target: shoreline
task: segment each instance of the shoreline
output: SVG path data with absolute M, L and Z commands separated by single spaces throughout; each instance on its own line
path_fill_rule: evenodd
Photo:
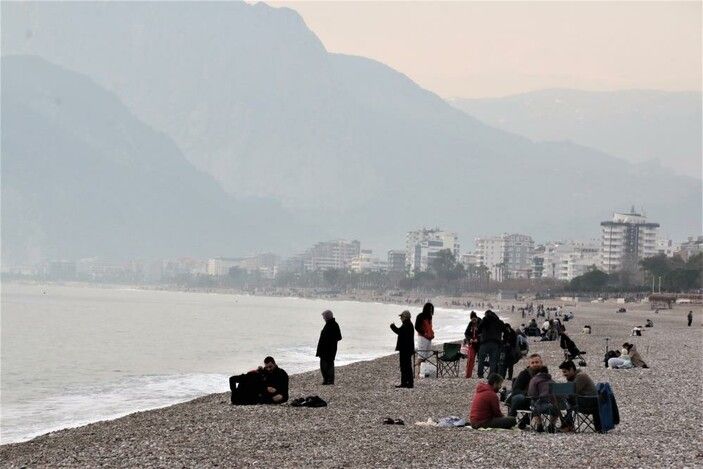
M 614 314 L 607 305 L 583 305 L 566 327 L 578 345 L 588 351 L 586 372 L 597 382 L 610 381 L 618 400 L 622 423 L 608 435 L 586 434 L 551 435 L 517 431 L 482 431 L 414 426 L 413 422 L 453 415 L 465 417 L 477 378 L 418 379 L 414 390 L 395 390 L 399 376 L 395 354 L 337 367 L 337 385 L 320 387 L 318 370 L 291 375 L 290 398 L 318 394 L 330 404 L 322 409 L 293 408 L 289 406 L 229 406 L 229 393 L 212 394 L 167 407 L 134 413 L 120 418 L 49 433 L 25 442 L 0 445 L 0 467 L 44 466 L 137 466 L 152 467 L 220 465 L 242 467 L 262 464 L 285 467 L 409 467 L 514 466 L 516 453 L 523 457 L 518 464 L 528 467 L 562 466 L 566 457 L 575 465 L 613 467 L 693 467 L 703 463 L 700 420 L 703 416 L 699 404 L 684 396 L 701 396 L 701 307 L 696 307 L 695 327 L 685 327 L 682 307 L 655 315 L 640 305 L 623 314 Z M 650 369 L 607 370 L 599 363 L 604 337 L 610 337 L 612 346 L 628 339 L 632 324 L 652 316 L 656 326 L 635 339 Z M 556 368 L 562 356 L 557 342 L 530 342 L 531 351 L 541 351 L 557 382 L 562 380 Z M 387 426 L 380 423 L 384 417 L 404 418 L 406 426 Z M 593 335 L 579 334 L 584 324 L 593 325 Z M 526 365 L 523 360 L 516 367 L 516 373 Z

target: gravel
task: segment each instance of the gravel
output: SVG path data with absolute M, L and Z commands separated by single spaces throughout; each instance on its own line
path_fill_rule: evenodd
M 412 425 L 417 421 L 453 415 L 466 416 L 477 379 L 451 378 L 417 380 L 414 390 L 394 389 L 399 380 L 396 355 L 337 368 L 336 386 L 321 386 L 319 372 L 291 376 L 291 398 L 316 394 L 329 402 L 327 408 L 295 408 L 288 406 L 230 406 L 228 393 L 210 395 L 181 404 L 44 435 L 27 442 L 0 446 L 0 467 L 299 467 L 580 467 L 703 467 L 703 444 L 701 328 L 702 308 L 695 308 L 694 327 L 687 327 L 683 307 L 655 314 L 642 305 L 630 306 L 625 314 L 614 313 L 618 306 L 611 304 L 579 304 L 572 308 L 577 317 L 565 325 L 579 347 L 588 351 L 586 372 L 597 382 L 610 382 L 617 397 L 622 423 L 608 434 L 539 434 L 529 431 L 479 431 L 468 428 L 447 429 Z M 605 336 L 611 337 L 611 349 L 632 338 L 650 369 L 606 370 L 602 363 Z M 558 342 L 531 343 L 531 351 L 541 352 L 557 381 L 562 380 L 558 368 L 562 355 Z M 656 327 L 645 330 L 642 337 L 628 337 L 632 326 L 644 323 L 646 318 L 653 318 Z M 384 417 L 403 418 L 405 426 L 381 424 Z M 516 314 L 502 313 L 515 326 L 525 321 Z M 584 323 L 593 326 L 593 335 L 581 335 Z M 515 375 L 526 365 L 523 360 L 516 367 Z M 389 344 L 396 337 L 389 331 Z

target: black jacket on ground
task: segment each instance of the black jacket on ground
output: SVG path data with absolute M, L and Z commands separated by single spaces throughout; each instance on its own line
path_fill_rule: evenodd
M 403 353 L 412 354 L 414 351 L 414 328 L 411 319 L 403 320 L 402 324 L 399 328 L 395 324 L 391 324 L 391 328 L 398 336 L 395 350 Z
M 504 323 L 500 320 L 496 314 L 489 310 L 485 314 L 478 327 L 478 331 L 480 336 L 480 344 L 491 342 L 494 342 L 498 344 L 501 344 L 504 327 Z
M 341 332 L 339 326 L 333 317 L 332 319 L 327 320 L 321 332 L 317 347 L 316 356 L 326 360 L 334 360 L 336 357 L 338 341 L 342 340 Z

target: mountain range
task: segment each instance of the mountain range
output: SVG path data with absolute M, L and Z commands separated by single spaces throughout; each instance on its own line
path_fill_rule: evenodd
M 701 92 L 671 92 L 650 90 L 590 91 L 566 89 L 549 89 L 497 98 L 469 99 L 450 99 L 450 103 L 471 115 L 497 128 L 522 135 L 537 141 L 567 140 L 639 163 L 656 160 L 663 166 L 679 174 L 701 178 L 701 127 L 702 103 Z
M 277 203 L 264 200 L 238 200 L 224 192 L 212 177 L 195 169 L 184 157 L 172 140 L 142 123 L 112 94 L 102 89 L 88 78 L 49 63 L 39 57 L 13 56 L 2 58 L 2 226 L 3 260 L 11 263 L 32 260 L 88 257 L 97 255 L 115 259 L 188 255 L 208 256 L 232 252 L 252 252 L 262 243 L 282 250 L 286 247 L 275 224 L 282 221 L 288 229 L 299 225 Z
M 299 250 L 324 236 L 355 238 L 374 248 L 402 247 L 406 230 L 437 225 L 457 231 L 465 247 L 474 236 L 513 231 L 529 233 L 538 239 L 598 236 L 600 221 L 633 204 L 642 208 L 672 236 L 681 237 L 701 231 L 701 180 L 677 174 L 653 161 L 635 164 L 595 149 L 567 141 L 538 142 L 491 126 L 463 112 L 386 65 L 361 57 L 330 53 L 294 10 L 234 2 L 124 2 L 10 3 L 3 5 L 2 44 L 3 54 L 32 54 L 85 75 L 113 94 L 144 124 L 168 136 L 193 166 L 216 180 L 226 193 L 240 200 L 253 197 L 278 202 L 299 226 L 280 224 L 275 233 Z M 298 236 L 303 226 L 314 226 L 315 238 Z M 249 223 L 264 232 L 272 231 L 255 219 Z M 235 242 L 225 252 L 240 251 Z M 262 238 L 258 249 L 270 250 Z

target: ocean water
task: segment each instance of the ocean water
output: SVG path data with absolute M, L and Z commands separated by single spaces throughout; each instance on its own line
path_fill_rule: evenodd
M 137 289 L 4 283 L 1 291 L 0 443 L 8 443 L 26 440 L 49 431 L 117 417 L 136 411 L 166 406 L 210 393 L 228 391 L 228 376 L 256 368 L 267 354 L 274 356 L 280 366 L 290 373 L 317 369 L 315 349 L 323 321 L 320 315 L 324 309 L 331 309 L 341 327 L 343 338 L 339 345 L 337 365 L 366 360 L 393 353 L 396 337 L 388 327 L 391 322 L 399 323 L 398 315 L 406 306 L 358 302 L 258 297 L 241 295 L 141 290 Z M 468 310 L 436 308 L 434 322 L 437 341 L 461 339 L 468 320 Z M 421 307 L 409 307 L 414 318 Z

